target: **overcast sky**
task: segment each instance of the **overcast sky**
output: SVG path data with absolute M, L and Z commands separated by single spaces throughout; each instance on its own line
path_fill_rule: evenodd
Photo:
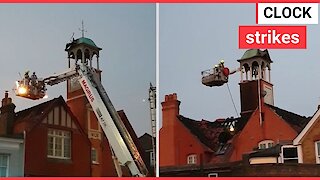
M 210 88 L 202 85 L 201 80 L 201 71 L 211 68 L 221 59 L 225 59 L 225 65 L 232 69 L 239 67 L 239 63 L 236 60 L 241 58 L 245 51 L 238 49 L 238 25 L 255 25 L 255 4 L 160 4 L 160 102 L 164 101 L 164 95 L 176 92 L 181 103 L 180 108 L 180 114 L 199 120 L 204 119 L 213 121 L 218 118 L 224 118 L 232 116 L 237 116 L 233 107 L 231 99 L 226 85 L 219 87 Z M 273 61 L 271 65 L 271 81 L 274 86 L 274 95 L 275 105 L 286 110 L 302 115 L 309 116 L 315 112 L 320 101 L 320 85 L 319 81 L 320 77 L 319 69 L 320 65 L 320 29 L 319 25 L 307 25 L 307 50 L 268 50 Z M 229 86 L 237 108 L 240 113 L 240 92 L 238 83 L 240 82 L 240 73 L 229 76 Z
M 81 26 L 81 21 L 84 20 L 86 32 L 85 36 L 92 39 L 102 50 L 100 54 L 100 69 L 102 69 L 102 82 L 117 111 L 123 108 L 138 136 L 151 131 L 148 97 L 149 82 L 155 83 L 155 4 L 109 4 L 44 4 L 40 5 L 36 4 L 0 4 L 0 50 L 1 58 L 0 65 L 1 69 L 0 84 L 0 97 L 3 98 L 5 90 L 9 90 L 11 96 L 19 111 L 48 100 L 33 101 L 14 96 L 12 89 L 15 81 L 19 79 L 19 72 L 23 75 L 24 71 L 28 70 L 37 72 L 38 77 L 44 77 L 67 70 L 67 55 L 64 50 L 66 43 L 70 42 L 73 32 L 75 38 L 81 37 L 81 32 L 78 30 Z M 52 87 L 48 87 L 49 100 L 61 95 L 66 99 L 66 82 Z

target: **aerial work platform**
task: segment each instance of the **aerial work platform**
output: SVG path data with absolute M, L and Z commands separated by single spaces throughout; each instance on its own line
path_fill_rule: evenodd
M 14 89 L 16 95 L 22 97 L 34 100 L 42 99 L 43 98 L 47 98 L 46 92 L 46 88 L 43 80 L 41 79 L 37 79 L 33 84 L 33 82 L 31 83 L 29 79 L 24 78 L 21 80 L 16 81 L 16 86 Z
M 215 67 L 201 72 L 202 76 L 202 83 L 203 85 L 211 87 L 216 86 L 221 86 L 226 83 L 228 82 L 229 69 L 222 66 L 217 66 Z

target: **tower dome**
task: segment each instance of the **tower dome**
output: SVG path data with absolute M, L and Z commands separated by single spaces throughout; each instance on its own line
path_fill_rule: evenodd
M 69 63 L 69 68 L 70 66 L 70 61 L 71 59 L 75 60 L 75 63 L 77 63 L 79 59 L 82 63 L 88 64 L 88 62 L 91 68 L 92 66 L 92 61 L 94 56 L 96 56 L 97 63 L 97 67 L 94 68 L 99 69 L 99 51 L 103 49 L 99 47 L 94 43 L 94 41 L 89 38 L 85 37 L 81 37 L 81 38 L 71 40 L 73 41 L 71 42 L 66 44 L 65 51 L 67 51 L 68 55 Z

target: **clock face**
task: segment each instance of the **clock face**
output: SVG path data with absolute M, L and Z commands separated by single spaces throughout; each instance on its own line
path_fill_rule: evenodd
M 72 78 L 69 82 L 69 88 L 70 92 L 75 91 L 81 88 L 81 86 L 78 80 L 80 78 L 76 77 L 74 78 Z

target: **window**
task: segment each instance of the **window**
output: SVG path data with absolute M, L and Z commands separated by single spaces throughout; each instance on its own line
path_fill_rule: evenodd
M 274 142 L 271 140 L 264 140 L 260 142 L 259 143 L 258 145 L 259 149 L 265 149 L 270 148 L 274 146 Z
M 318 165 L 320 162 L 320 141 L 316 141 L 318 142 L 315 142 L 315 148 L 316 162 Z
M 209 172 L 208 177 L 218 177 L 218 173 L 210 173 Z
M 0 154 L 0 177 L 8 177 L 8 173 L 9 167 L 8 169 L 9 161 L 9 155 L 4 154 Z
M 283 163 L 298 163 L 298 154 L 297 147 L 291 146 L 284 146 L 283 145 L 282 150 Z
M 187 159 L 187 164 L 196 164 L 197 162 L 197 155 L 196 154 L 192 154 L 188 156 Z
M 259 149 L 266 149 L 266 144 L 259 144 Z
M 98 164 L 99 163 L 98 160 L 98 154 L 96 149 L 94 148 L 92 148 L 91 151 L 91 155 L 92 163 L 94 164 Z
M 155 160 L 154 153 L 152 150 L 150 153 L 150 166 L 154 166 Z
M 71 133 L 67 131 L 57 130 L 49 129 L 48 132 L 48 157 L 52 158 L 69 159 L 71 158 Z

